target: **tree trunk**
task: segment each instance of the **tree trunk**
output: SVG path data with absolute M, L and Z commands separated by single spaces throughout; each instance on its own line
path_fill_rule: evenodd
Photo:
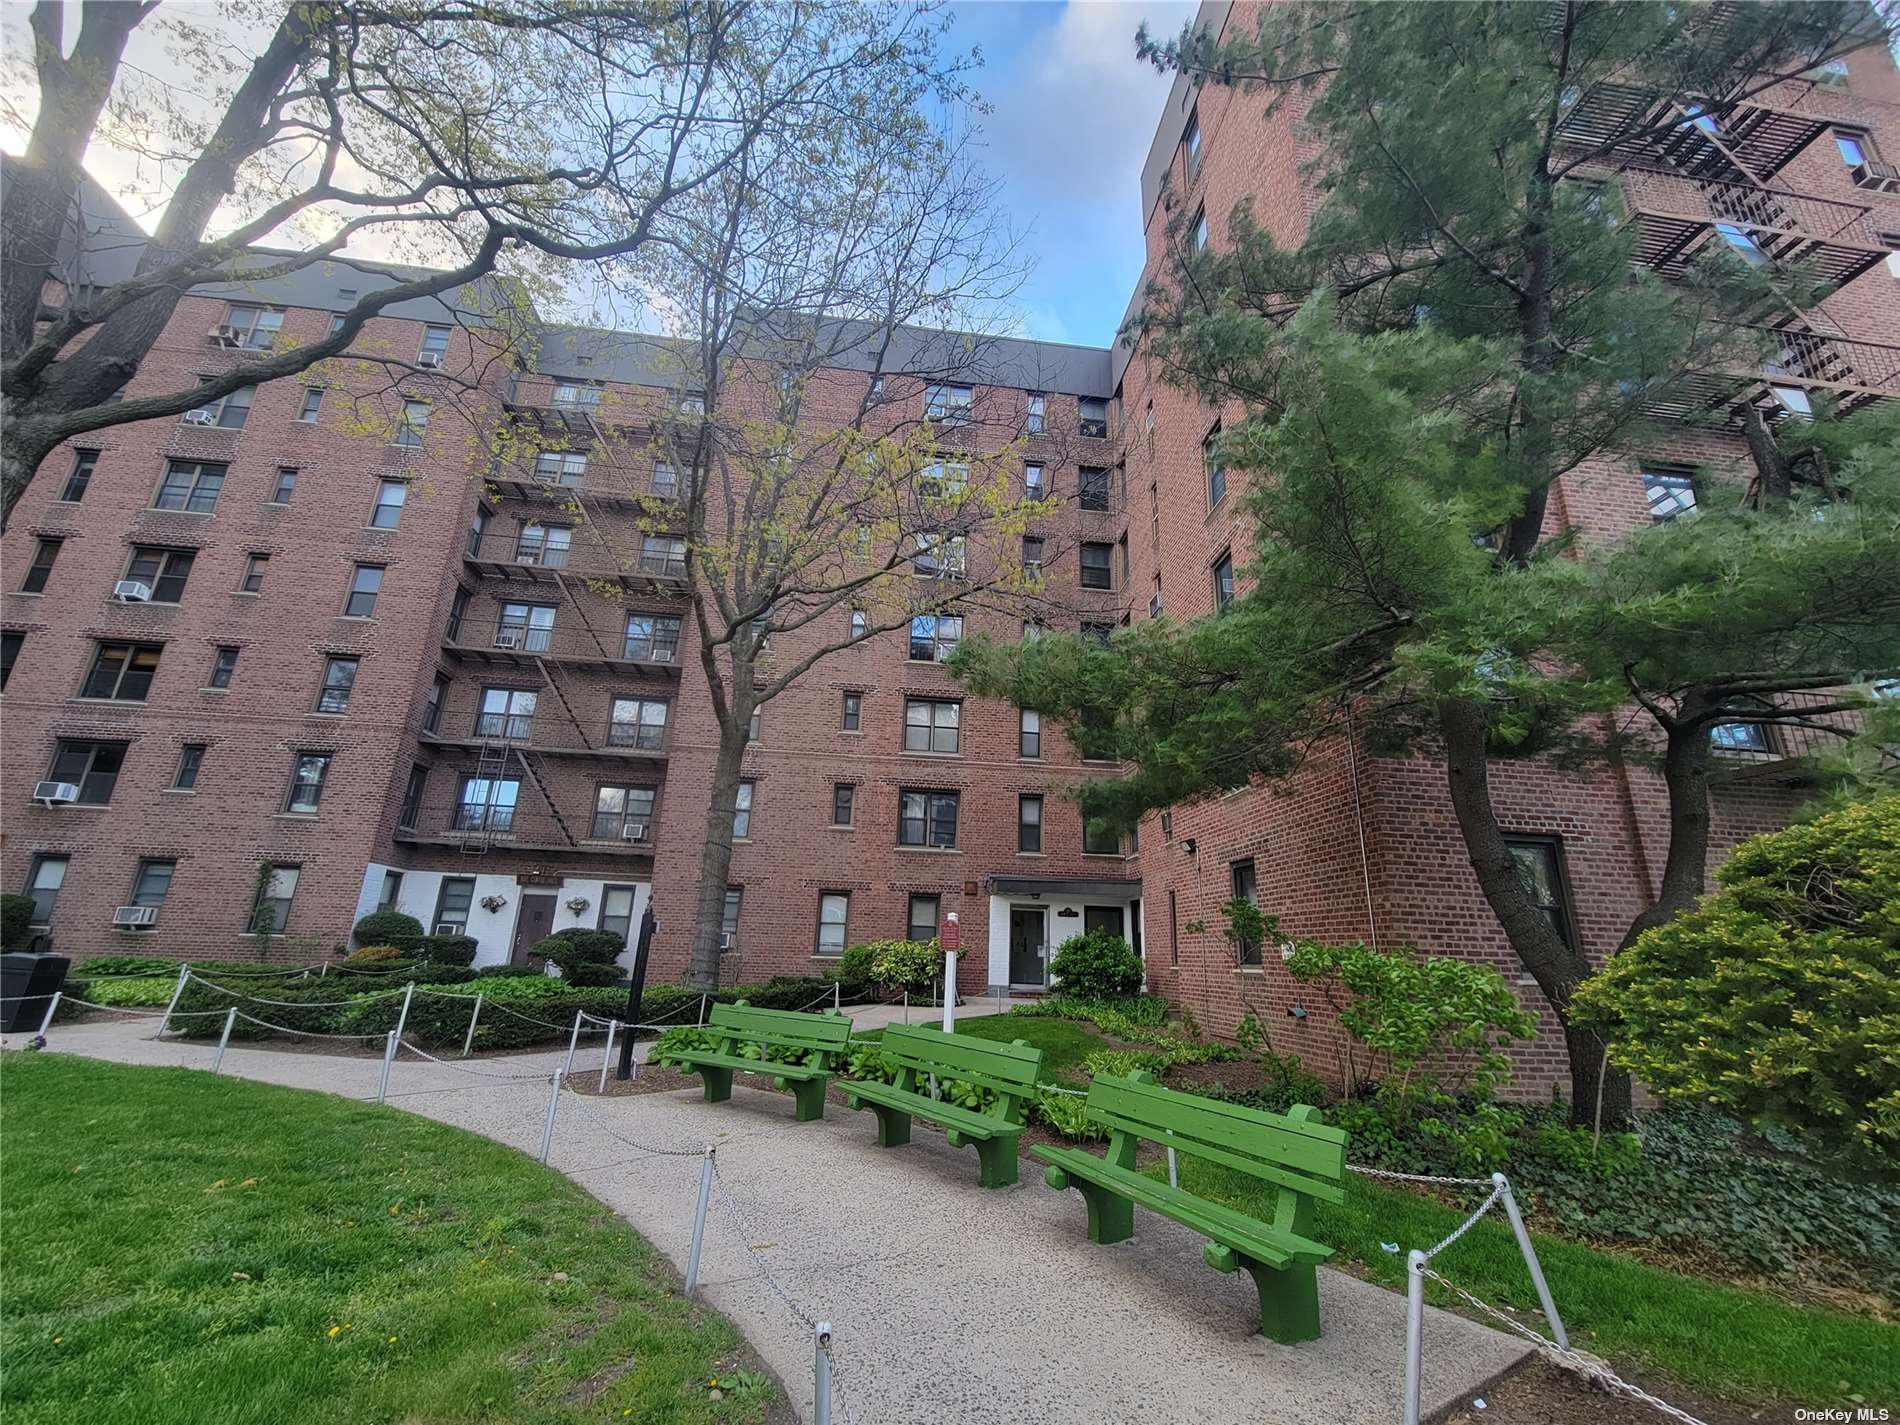
M 1567 1008 L 1573 991 L 1592 971 L 1587 957 L 1563 938 L 1530 897 L 1496 818 L 1488 784 L 1487 715 L 1481 703 L 1453 698 L 1440 707 L 1439 723 L 1445 746 L 1450 797 L 1479 885 L 1513 948 L 1546 997 L 1564 1029 L 1570 1059 L 1572 1123 L 1587 1124 L 1595 1121 L 1603 1043 L 1594 1032 L 1570 1026 Z M 1605 1124 L 1620 1123 L 1630 1111 L 1631 1087 L 1628 1074 L 1611 1066 L 1602 1076 L 1602 1116 Z
M 688 982 L 693 987 L 709 993 L 719 988 L 721 973 L 720 940 L 732 853 L 734 810 L 750 716 L 749 701 L 733 726 L 722 727 L 712 775 L 711 796 L 701 853 Z M 741 711 L 736 701 L 731 710 L 734 715 Z
M 1678 721 L 1666 728 L 1667 742 L 1663 770 L 1669 805 L 1669 841 L 1664 873 L 1655 902 L 1633 919 L 1617 950 L 1627 950 L 1644 931 L 1669 922 L 1695 904 L 1706 884 L 1711 815 L 1708 785 L 1711 750 L 1709 726 L 1698 714 L 1708 706 L 1706 700 L 1693 690 L 1684 699 Z
M 13 403 L 0 401 L 0 531 L 7 529 L 14 506 L 29 486 L 41 464 L 56 446 L 57 442 L 47 443 L 35 429 L 36 423 L 17 419 L 12 416 Z
M 1746 409 L 1743 432 L 1757 475 L 1754 502 L 1758 508 L 1785 506 L 1793 497 L 1793 471 L 1789 462 L 1780 450 L 1758 407 L 1751 404 Z

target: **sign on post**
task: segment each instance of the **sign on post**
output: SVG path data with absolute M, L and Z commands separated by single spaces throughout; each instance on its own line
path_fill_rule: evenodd
M 956 997 L 956 964 L 960 947 L 960 919 L 957 911 L 946 912 L 940 927 L 939 943 L 944 955 L 944 961 L 941 996 L 942 1006 L 942 1030 L 947 1033 L 954 1032 L 954 1005 Z

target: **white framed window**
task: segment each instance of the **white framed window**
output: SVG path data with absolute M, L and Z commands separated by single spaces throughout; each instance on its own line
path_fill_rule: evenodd
M 954 754 L 960 752 L 960 727 L 961 703 L 956 700 L 906 699 L 905 712 L 904 751 L 913 753 Z
M 834 957 L 843 955 L 847 939 L 849 896 L 846 892 L 824 892 L 820 897 L 816 955 L 823 957 Z

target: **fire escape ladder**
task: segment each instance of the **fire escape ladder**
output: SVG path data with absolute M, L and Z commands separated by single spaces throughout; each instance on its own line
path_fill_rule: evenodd
M 537 657 L 536 662 L 545 683 L 553 692 L 565 716 L 572 726 L 580 747 L 589 751 L 597 750 L 589 738 L 586 728 L 579 717 L 566 693 L 555 667 Z
M 556 582 L 561 588 L 582 627 L 603 659 L 618 659 L 622 654 L 611 652 L 602 641 L 600 633 L 588 619 L 584 602 L 575 596 L 576 592 L 565 575 L 559 569 L 551 571 Z
M 541 796 L 562 836 L 570 847 L 578 844 L 540 770 L 538 756 L 518 744 L 512 744 L 504 751 L 511 751 Z
M 494 790 L 507 765 L 509 744 L 484 739 L 480 747 L 474 776 L 484 791 L 484 800 L 472 821 L 465 802 L 457 812 L 461 820 L 459 850 L 465 855 L 475 856 L 484 855 L 491 845 L 495 815 Z

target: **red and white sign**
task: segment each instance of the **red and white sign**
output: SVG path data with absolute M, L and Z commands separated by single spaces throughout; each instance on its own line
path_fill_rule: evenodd
M 960 925 L 958 913 L 953 911 L 945 915 L 940 929 L 939 938 L 940 948 L 946 952 L 953 952 L 960 949 Z

